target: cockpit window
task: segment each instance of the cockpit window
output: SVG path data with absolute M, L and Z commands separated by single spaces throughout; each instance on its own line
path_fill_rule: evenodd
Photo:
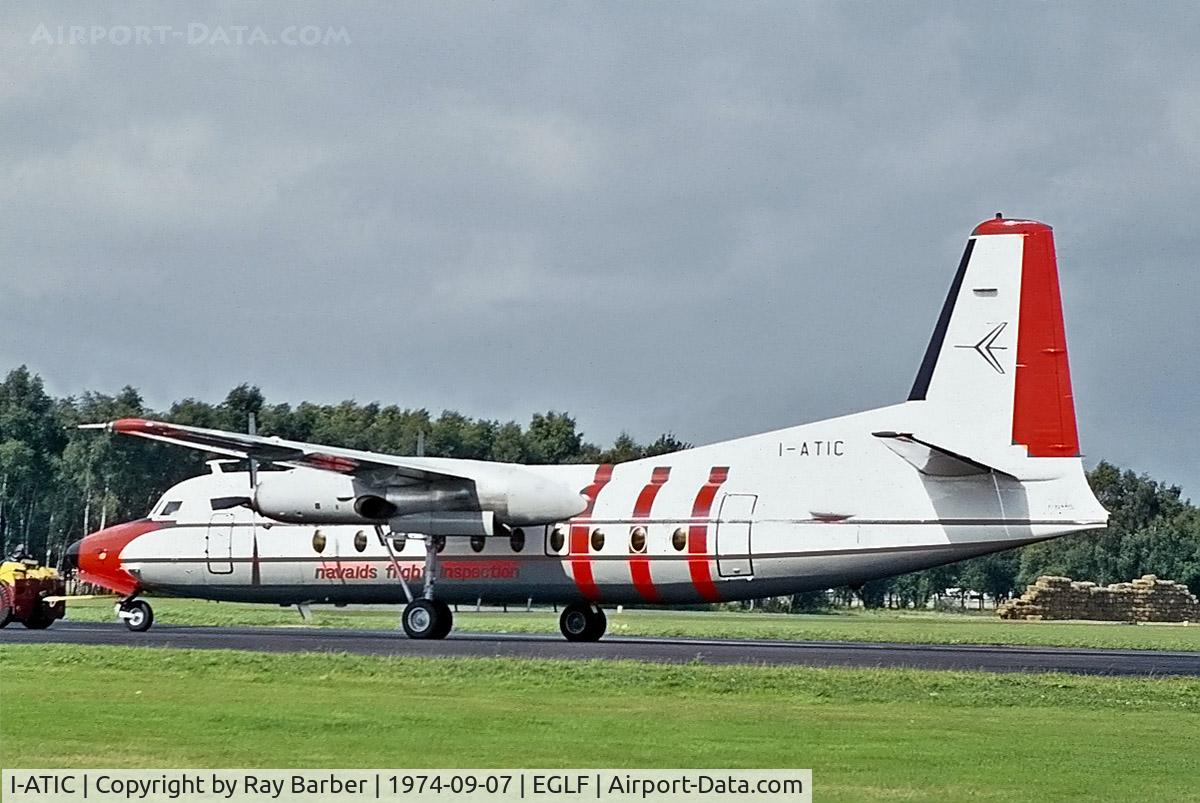
M 181 508 L 182 503 L 181 501 L 167 501 L 157 515 L 164 516 L 172 515 Z

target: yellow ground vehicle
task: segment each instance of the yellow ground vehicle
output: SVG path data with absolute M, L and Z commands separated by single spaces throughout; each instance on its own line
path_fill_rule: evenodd
M 52 603 L 46 602 L 45 597 L 62 597 L 65 592 L 65 582 L 54 569 L 39 566 L 36 561 L 27 559 L 14 559 L 0 563 L 0 627 L 7 626 L 10 622 L 19 621 L 28 629 L 44 629 L 65 615 L 65 602 L 60 600 Z

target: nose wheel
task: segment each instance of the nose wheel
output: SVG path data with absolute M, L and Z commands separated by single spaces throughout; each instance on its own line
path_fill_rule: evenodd
M 409 603 L 404 610 L 402 617 L 403 630 L 411 639 L 444 639 L 453 627 L 453 614 L 448 604 L 441 601 L 418 598 Z
M 135 632 L 145 632 L 152 626 L 154 619 L 152 608 L 148 603 L 142 600 L 127 600 L 118 605 L 118 616 L 129 630 Z
M 607 619 L 602 609 L 595 605 L 573 604 L 565 607 L 560 616 L 560 629 L 565 638 L 569 641 L 578 642 L 592 642 L 597 641 L 606 633 Z

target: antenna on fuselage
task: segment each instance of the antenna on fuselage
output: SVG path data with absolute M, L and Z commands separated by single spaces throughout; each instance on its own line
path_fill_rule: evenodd
M 250 488 L 252 491 L 256 488 L 257 480 L 257 461 L 251 454 L 248 461 L 249 480 Z M 254 412 L 248 412 L 247 432 L 251 436 L 257 436 L 257 429 L 256 416 Z

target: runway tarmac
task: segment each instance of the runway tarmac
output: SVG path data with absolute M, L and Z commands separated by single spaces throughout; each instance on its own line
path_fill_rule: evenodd
M 304 627 L 198 627 L 157 625 L 145 633 L 131 633 L 118 623 L 76 623 L 63 621 L 44 631 L 29 631 L 15 623 L 0 631 L 0 644 L 50 643 L 244 650 L 268 652 L 344 652 L 369 655 L 631 660 L 676 663 L 695 661 L 716 664 L 785 665 L 906 668 L 1008 672 L 1050 671 L 1097 675 L 1154 676 L 1200 676 L 1200 653 L 1039 647 L 959 646 L 861 642 L 812 642 L 710 639 L 607 637 L 598 643 L 570 643 L 555 635 L 455 633 L 443 641 L 412 641 L 398 632 Z

